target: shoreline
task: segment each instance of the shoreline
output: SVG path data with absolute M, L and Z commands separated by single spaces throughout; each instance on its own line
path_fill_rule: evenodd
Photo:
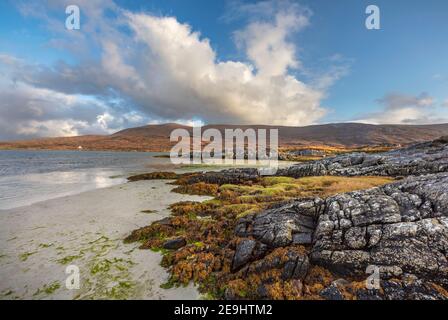
M 121 184 L 105 188 L 93 190 L 74 195 L 43 201 L 31 205 L 2 211 L 0 215 L 0 299 L 199 299 L 200 295 L 193 285 L 166 290 L 159 287 L 168 279 L 168 273 L 159 265 L 162 257 L 159 253 L 143 250 L 136 250 L 139 244 L 124 244 L 123 239 L 134 229 L 169 216 L 171 212 L 167 208 L 170 204 L 181 201 L 202 201 L 210 197 L 184 195 L 171 192 L 174 186 L 166 184 L 171 181 L 152 180 Z M 66 275 L 65 270 L 68 265 L 76 265 L 80 268 L 81 286 L 80 290 L 69 290 L 65 288 Z M 144 213 L 145 210 L 153 210 L 153 213 Z
M 77 148 L 71 149 L 61 149 L 31 148 L 1 148 L 0 146 L 0 151 L 67 151 L 88 152 L 110 152 L 131 153 L 168 153 L 168 155 L 170 151 L 152 151 L 132 150 L 120 150 L 110 149 L 112 150 L 104 149 L 75 149 Z

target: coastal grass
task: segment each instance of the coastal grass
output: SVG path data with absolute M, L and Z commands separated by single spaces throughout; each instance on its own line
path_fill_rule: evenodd
M 312 161 L 319 160 L 326 157 L 330 157 L 344 154 L 353 153 L 381 153 L 393 150 L 398 148 L 400 146 L 388 145 L 372 145 L 356 147 L 335 146 L 319 145 L 312 145 L 308 146 L 284 146 L 279 149 L 279 155 L 283 160 L 299 162 L 307 162 Z M 311 151 L 315 151 L 320 153 L 315 155 L 298 155 L 293 153 L 295 152 L 304 150 Z

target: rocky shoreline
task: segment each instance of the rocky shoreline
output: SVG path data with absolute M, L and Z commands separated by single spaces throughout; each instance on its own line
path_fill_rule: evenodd
M 163 264 L 171 273 L 170 286 L 196 282 L 202 292 L 209 293 L 211 298 L 228 299 L 448 299 L 448 138 L 441 138 L 433 141 L 379 154 L 349 154 L 295 165 L 278 171 L 276 177 L 260 177 L 256 169 L 236 169 L 176 176 L 177 192 L 213 195 L 215 199 L 201 203 L 180 203 L 172 206 L 173 216 L 133 232 L 126 241 L 141 241 L 143 247 L 164 252 Z M 366 285 L 370 267 L 378 271 L 379 284 L 373 288 Z M 144 179 L 163 179 L 160 173 Z

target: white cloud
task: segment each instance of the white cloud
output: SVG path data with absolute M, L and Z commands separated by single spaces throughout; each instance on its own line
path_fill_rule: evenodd
M 131 125 L 140 125 L 144 123 L 144 118 L 137 113 L 118 113 L 92 97 L 57 92 L 49 89 L 39 88 L 20 82 L 8 84 L 4 78 L 0 76 L 0 97 L 2 102 L 0 106 L 0 137 L 7 139 L 17 139 L 35 137 L 62 136 L 71 136 L 89 133 L 103 134 L 110 133 Z
M 254 64 L 260 77 L 269 77 L 282 76 L 287 74 L 288 68 L 295 69 L 301 66 L 296 57 L 296 50 L 295 45 L 287 40 L 288 35 L 303 28 L 309 24 L 308 17 L 299 13 L 282 11 L 276 14 L 273 22 L 252 22 L 243 30 L 235 32 L 235 38 L 240 47 L 245 49 L 248 57 Z
M 292 15 L 285 16 L 283 20 L 279 14 L 273 23 L 252 23 L 244 30 L 238 33 L 238 41 L 243 44 L 249 59 L 252 63 L 236 61 L 217 61 L 215 52 L 207 39 L 201 38 L 200 34 L 192 31 L 189 25 L 179 23 L 174 17 L 159 17 L 143 14 L 127 13 L 129 23 L 135 33 L 136 41 L 147 46 L 145 69 L 139 74 L 146 86 L 147 98 L 152 102 L 150 109 L 163 118 L 179 117 L 181 113 L 188 118 L 201 117 L 207 122 L 222 122 L 299 125 L 312 123 L 324 115 L 326 111 L 319 106 L 323 93 L 302 82 L 288 73 L 288 68 L 298 67 L 299 63 L 295 59 L 294 46 L 285 40 L 288 32 L 301 25 L 304 18 Z
M 30 136 L 60 137 L 75 136 L 79 135 L 80 131 L 77 129 L 89 127 L 87 126 L 89 125 L 85 122 L 69 120 L 50 120 L 42 121 L 31 120 L 19 123 L 17 129 L 16 133 L 25 137 Z
M 426 93 L 422 93 L 417 96 L 399 93 L 391 93 L 386 95 L 382 98 L 377 100 L 383 107 L 382 111 L 366 114 L 356 119 L 355 122 L 358 122 L 374 124 L 425 124 L 446 122 L 447 120 L 436 115 L 433 108 L 435 103 L 435 99 Z

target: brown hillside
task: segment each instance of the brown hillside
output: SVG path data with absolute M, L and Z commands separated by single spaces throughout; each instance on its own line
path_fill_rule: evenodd
M 370 145 L 404 145 L 412 143 L 431 140 L 448 134 L 448 124 L 422 125 L 374 125 L 354 123 L 339 123 L 299 127 L 248 125 L 204 125 L 203 130 L 210 128 L 216 128 L 223 132 L 224 128 L 232 129 L 239 128 L 244 130 L 248 128 L 264 129 L 279 128 L 280 146 L 305 146 L 318 145 L 356 147 Z M 171 123 L 158 125 L 150 125 L 134 128 L 129 128 L 107 136 L 94 135 L 73 137 L 47 138 L 29 140 L 0 142 L 0 149 L 41 149 L 64 150 L 77 149 L 79 145 L 85 150 L 108 150 L 131 151 L 169 151 L 171 144 L 169 138 L 171 131 L 177 128 L 184 128 L 191 132 L 192 128 L 187 126 Z

